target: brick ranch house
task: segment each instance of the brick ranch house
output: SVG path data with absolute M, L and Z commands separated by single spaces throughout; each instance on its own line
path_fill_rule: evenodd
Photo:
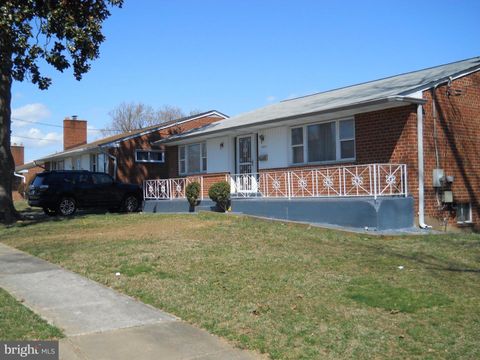
M 184 184 L 194 180 L 201 181 L 205 199 L 210 183 L 225 179 L 231 183 L 233 210 L 263 216 L 358 227 L 372 227 L 380 229 L 407 227 L 415 224 L 422 228 L 439 227 L 480 228 L 480 56 L 457 62 L 284 101 L 157 141 L 155 145 L 167 145 L 167 152 L 175 162 L 169 169 L 170 180 L 147 180 L 145 184 L 146 209 L 152 211 L 168 211 L 179 208 L 174 202 L 160 202 L 160 199 L 183 198 Z
M 169 168 L 171 163 L 176 163 L 176 154 L 169 154 L 164 145 L 151 145 L 155 141 L 218 121 L 226 119 L 227 116 L 217 111 L 213 110 L 199 114 L 162 123 L 141 129 L 104 138 L 87 144 L 87 121 L 80 120 L 75 117 L 67 118 L 63 121 L 64 138 L 64 151 L 49 155 L 26 164 L 16 166 L 16 173 L 28 172 L 26 176 L 28 182 L 36 173 L 46 170 L 86 170 L 104 172 L 123 182 L 142 184 L 144 178 L 165 178 L 169 176 Z

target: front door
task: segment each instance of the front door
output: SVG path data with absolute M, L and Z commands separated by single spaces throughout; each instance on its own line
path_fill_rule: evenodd
M 242 136 L 237 137 L 237 174 L 235 177 L 234 183 L 235 193 L 240 194 L 240 193 L 249 194 L 257 192 L 258 185 L 256 170 L 257 172 L 256 163 L 256 140 L 254 134 L 250 135 Z
M 237 174 L 248 174 L 256 172 L 256 158 L 255 154 L 254 149 L 255 142 L 254 135 L 249 135 L 245 136 L 241 136 L 237 137 Z

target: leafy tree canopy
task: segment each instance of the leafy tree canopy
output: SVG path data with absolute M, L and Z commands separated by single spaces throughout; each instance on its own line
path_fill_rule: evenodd
M 11 75 L 14 80 L 23 81 L 27 78 L 41 89 L 49 88 L 52 79 L 41 75 L 38 60 L 42 59 L 61 72 L 73 65 L 74 77 L 79 81 L 90 68 L 90 61 L 99 57 L 99 45 L 106 39 L 102 32 L 102 24 L 110 15 L 110 6 L 116 6 L 121 7 L 124 0 L 6 0 L 0 6 L 0 62 L 3 72 Z
M 10 148 L 11 122 L 11 89 L 13 80 L 21 81 L 28 80 L 35 84 L 41 89 L 47 89 L 51 84 L 51 79 L 41 73 L 39 64 L 46 62 L 61 72 L 72 66 L 74 76 L 78 81 L 90 68 L 90 62 L 99 57 L 99 48 L 105 37 L 102 32 L 103 23 L 110 15 L 111 7 L 121 7 L 124 0 L 0 0 L 0 222 L 10 223 L 19 217 L 13 206 L 11 191 L 14 166 Z

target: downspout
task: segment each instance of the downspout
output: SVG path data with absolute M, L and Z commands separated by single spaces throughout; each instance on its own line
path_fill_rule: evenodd
M 113 159 L 114 167 L 114 171 L 113 176 L 114 180 L 116 180 L 117 174 L 117 158 L 106 151 L 102 151 L 104 155 L 107 155 L 112 161 Z
M 420 228 L 425 229 L 431 228 L 432 227 L 426 224 L 425 225 L 424 197 L 424 161 L 423 138 L 423 107 L 420 103 L 417 106 L 417 140 L 418 150 L 417 148 L 418 156 L 418 201 L 419 211 L 418 216 L 419 224 Z
M 26 183 L 26 178 L 25 176 L 20 174 L 16 172 L 14 172 L 14 176 L 21 178 L 22 178 L 22 182 L 25 183 Z

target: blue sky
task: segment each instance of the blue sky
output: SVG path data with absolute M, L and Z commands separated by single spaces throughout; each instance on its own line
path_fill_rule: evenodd
M 12 105 L 16 117 L 26 120 L 61 125 L 64 117 L 75 114 L 88 121 L 91 128 L 103 128 L 110 122 L 108 112 L 121 102 L 140 101 L 158 108 L 166 104 L 178 106 L 183 109 L 218 110 L 231 116 L 288 98 L 325 90 L 459 60 L 480 55 L 480 1 L 385 1 L 356 1 L 206 0 L 200 1 L 126 0 L 123 8 L 115 11 L 103 28 L 107 38 L 101 49 L 101 57 L 92 64 L 92 69 L 81 82 L 75 81 L 70 70 L 62 74 L 46 67 L 42 70 L 53 77 L 53 85 L 45 92 L 28 83 L 14 83 Z M 27 161 L 62 149 L 62 128 L 17 121 L 13 123 L 13 141 L 25 143 Z M 99 131 L 90 131 L 89 141 L 99 138 Z M 49 140 L 22 139 L 14 135 Z

